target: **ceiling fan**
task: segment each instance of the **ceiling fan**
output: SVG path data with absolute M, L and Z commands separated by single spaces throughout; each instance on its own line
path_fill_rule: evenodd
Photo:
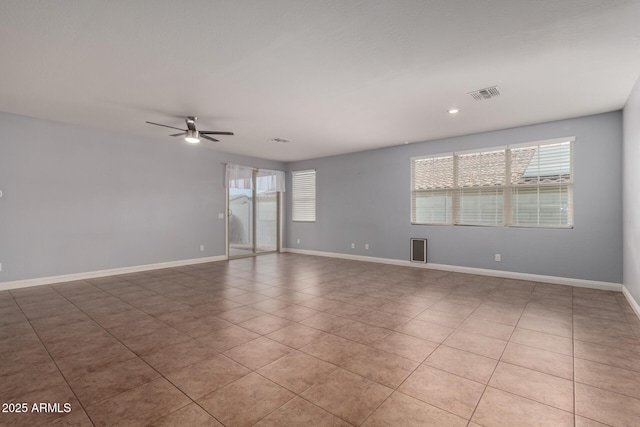
M 146 123 L 159 126 L 180 130 L 180 133 L 169 135 L 175 137 L 184 135 L 187 142 L 192 143 L 199 143 L 201 138 L 216 142 L 220 141 L 207 135 L 234 135 L 234 132 L 214 131 L 198 131 L 195 124 L 197 117 L 193 116 L 189 116 L 185 118 L 187 129 L 182 129 L 172 126 L 146 121 Z

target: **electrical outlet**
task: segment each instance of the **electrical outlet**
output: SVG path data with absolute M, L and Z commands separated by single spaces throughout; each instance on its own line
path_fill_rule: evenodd
M 495 262 L 501 262 L 501 254 L 495 254 L 495 257 L 494 258 Z
M 300 242 L 300 239 L 297 239 L 296 242 L 298 244 L 300 244 L 301 240 Z
M 204 245 L 200 245 L 200 251 L 203 252 L 205 248 Z
M 224 219 L 224 213 L 218 213 L 218 219 Z
M 0 263 L 0 271 L 2 271 L 2 263 Z
M 351 243 L 351 248 L 354 249 L 355 247 L 355 243 Z
M 369 244 L 365 244 L 364 246 L 365 250 L 369 250 Z

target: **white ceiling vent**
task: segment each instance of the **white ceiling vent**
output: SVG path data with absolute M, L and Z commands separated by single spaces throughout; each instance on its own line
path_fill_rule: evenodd
M 490 87 L 474 91 L 467 93 L 470 95 L 477 101 L 487 100 L 493 98 L 500 96 L 500 89 L 496 86 Z
M 271 143 L 286 144 L 292 141 L 289 140 L 284 138 L 278 137 L 270 139 L 267 141 Z

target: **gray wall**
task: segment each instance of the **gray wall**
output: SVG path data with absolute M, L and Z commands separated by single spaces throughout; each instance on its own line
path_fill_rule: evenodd
M 188 145 L 167 137 L 149 139 L 87 129 L 20 116 L 0 113 L 0 189 L 4 194 L 0 201 L 0 282 L 196 258 L 225 254 L 225 220 L 217 219 L 218 212 L 225 212 L 226 195 L 223 185 L 223 161 L 253 166 L 284 170 L 285 165 L 281 163 L 220 153 L 199 145 Z M 200 252 L 200 244 L 205 244 L 205 252 Z
M 276 169 L 317 169 L 318 201 L 317 223 L 312 224 L 285 222 L 285 247 L 398 259 L 409 259 L 409 237 L 429 238 L 429 262 L 436 263 L 622 283 L 622 113 L 612 113 L 300 162 L 289 164 L 236 156 L 160 138 L 150 139 L 98 131 L 8 114 L 0 114 L 0 188 L 5 194 L 0 200 L 0 282 L 219 255 L 225 254 L 225 222 L 217 219 L 218 212 L 224 212 L 223 161 Z M 554 138 L 575 135 L 575 229 L 559 230 L 446 226 L 410 226 L 410 156 Z M 637 260 L 640 224 L 639 173 L 627 165 L 625 203 L 625 282 L 638 300 L 640 290 Z M 625 110 L 626 159 L 639 158 L 638 86 Z M 286 192 L 285 219 L 290 215 L 290 192 Z M 493 262 L 493 253 L 502 253 L 502 263 Z M 350 249 L 350 242 L 357 242 L 357 249 Z M 364 243 L 370 244 L 370 251 L 363 250 Z M 199 252 L 200 243 L 205 245 L 205 252 Z
M 429 262 L 443 264 L 620 283 L 622 279 L 622 191 L 621 187 L 622 143 L 622 115 L 621 111 L 504 130 L 292 163 L 288 165 L 289 170 L 317 169 L 317 223 L 287 223 L 286 246 L 291 248 L 407 260 L 409 256 L 409 237 L 427 237 Z M 410 225 L 410 157 L 415 156 L 556 138 L 575 135 L 574 160 L 574 224 L 574 229 L 541 229 Z M 494 262 L 494 253 L 502 254 L 502 263 Z M 369 252 L 363 249 L 365 242 L 371 246 Z M 357 249 L 350 249 L 350 242 L 356 242 Z
M 623 215 L 624 237 L 623 241 L 624 275 L 623 282 L 636 301 L 640 304 L 640 169 L 637 164 L 640 159 L 640 78 L 630 96 L 624 109 L 623 122 L 624 134 L 623 159 Z

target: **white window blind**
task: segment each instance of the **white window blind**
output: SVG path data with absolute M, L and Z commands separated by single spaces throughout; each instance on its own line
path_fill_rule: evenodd
M 315 222 L 316 218 L 316 170 L 292 171 L 292 220 L 302 222 Z
M 453 154 L 448 155 L 444 154 L 439 156 L 413 159 L 411 163 L 412 171 L 412 223 L 447 224 L 451 223 L 454 180 L 453 167 Z
M 572 201 L 573 181 L 572 145 L 574 137 L 556 140 L 485 149 L 481 151 L 445 154 L 411 159 L 412 193 L 411 221 L 415 224 L 442 224 L 496 226 L 552 227 L 571 227 L 573 223 L 573 205 Z
M 500 150 L 479 152 L 457 155 L 457 193 L 456 208 L 457 217 L 454 216 L 454 223 L 468 225 L 490 225 L 494 226 L 503 225 L 504 195 L 506 163 L 505 158 L 505 149 Z
M 572 188 L 573 183 L 572 164 L 572 145 L 569 140 L 557 143 L 543 144 L 511 149 L 512 164 L 521 164 L 519 170 L 513 170 L 511 174 L 512 196 L 512 224 L 518 226 L 566 227 L 573 225 Z

